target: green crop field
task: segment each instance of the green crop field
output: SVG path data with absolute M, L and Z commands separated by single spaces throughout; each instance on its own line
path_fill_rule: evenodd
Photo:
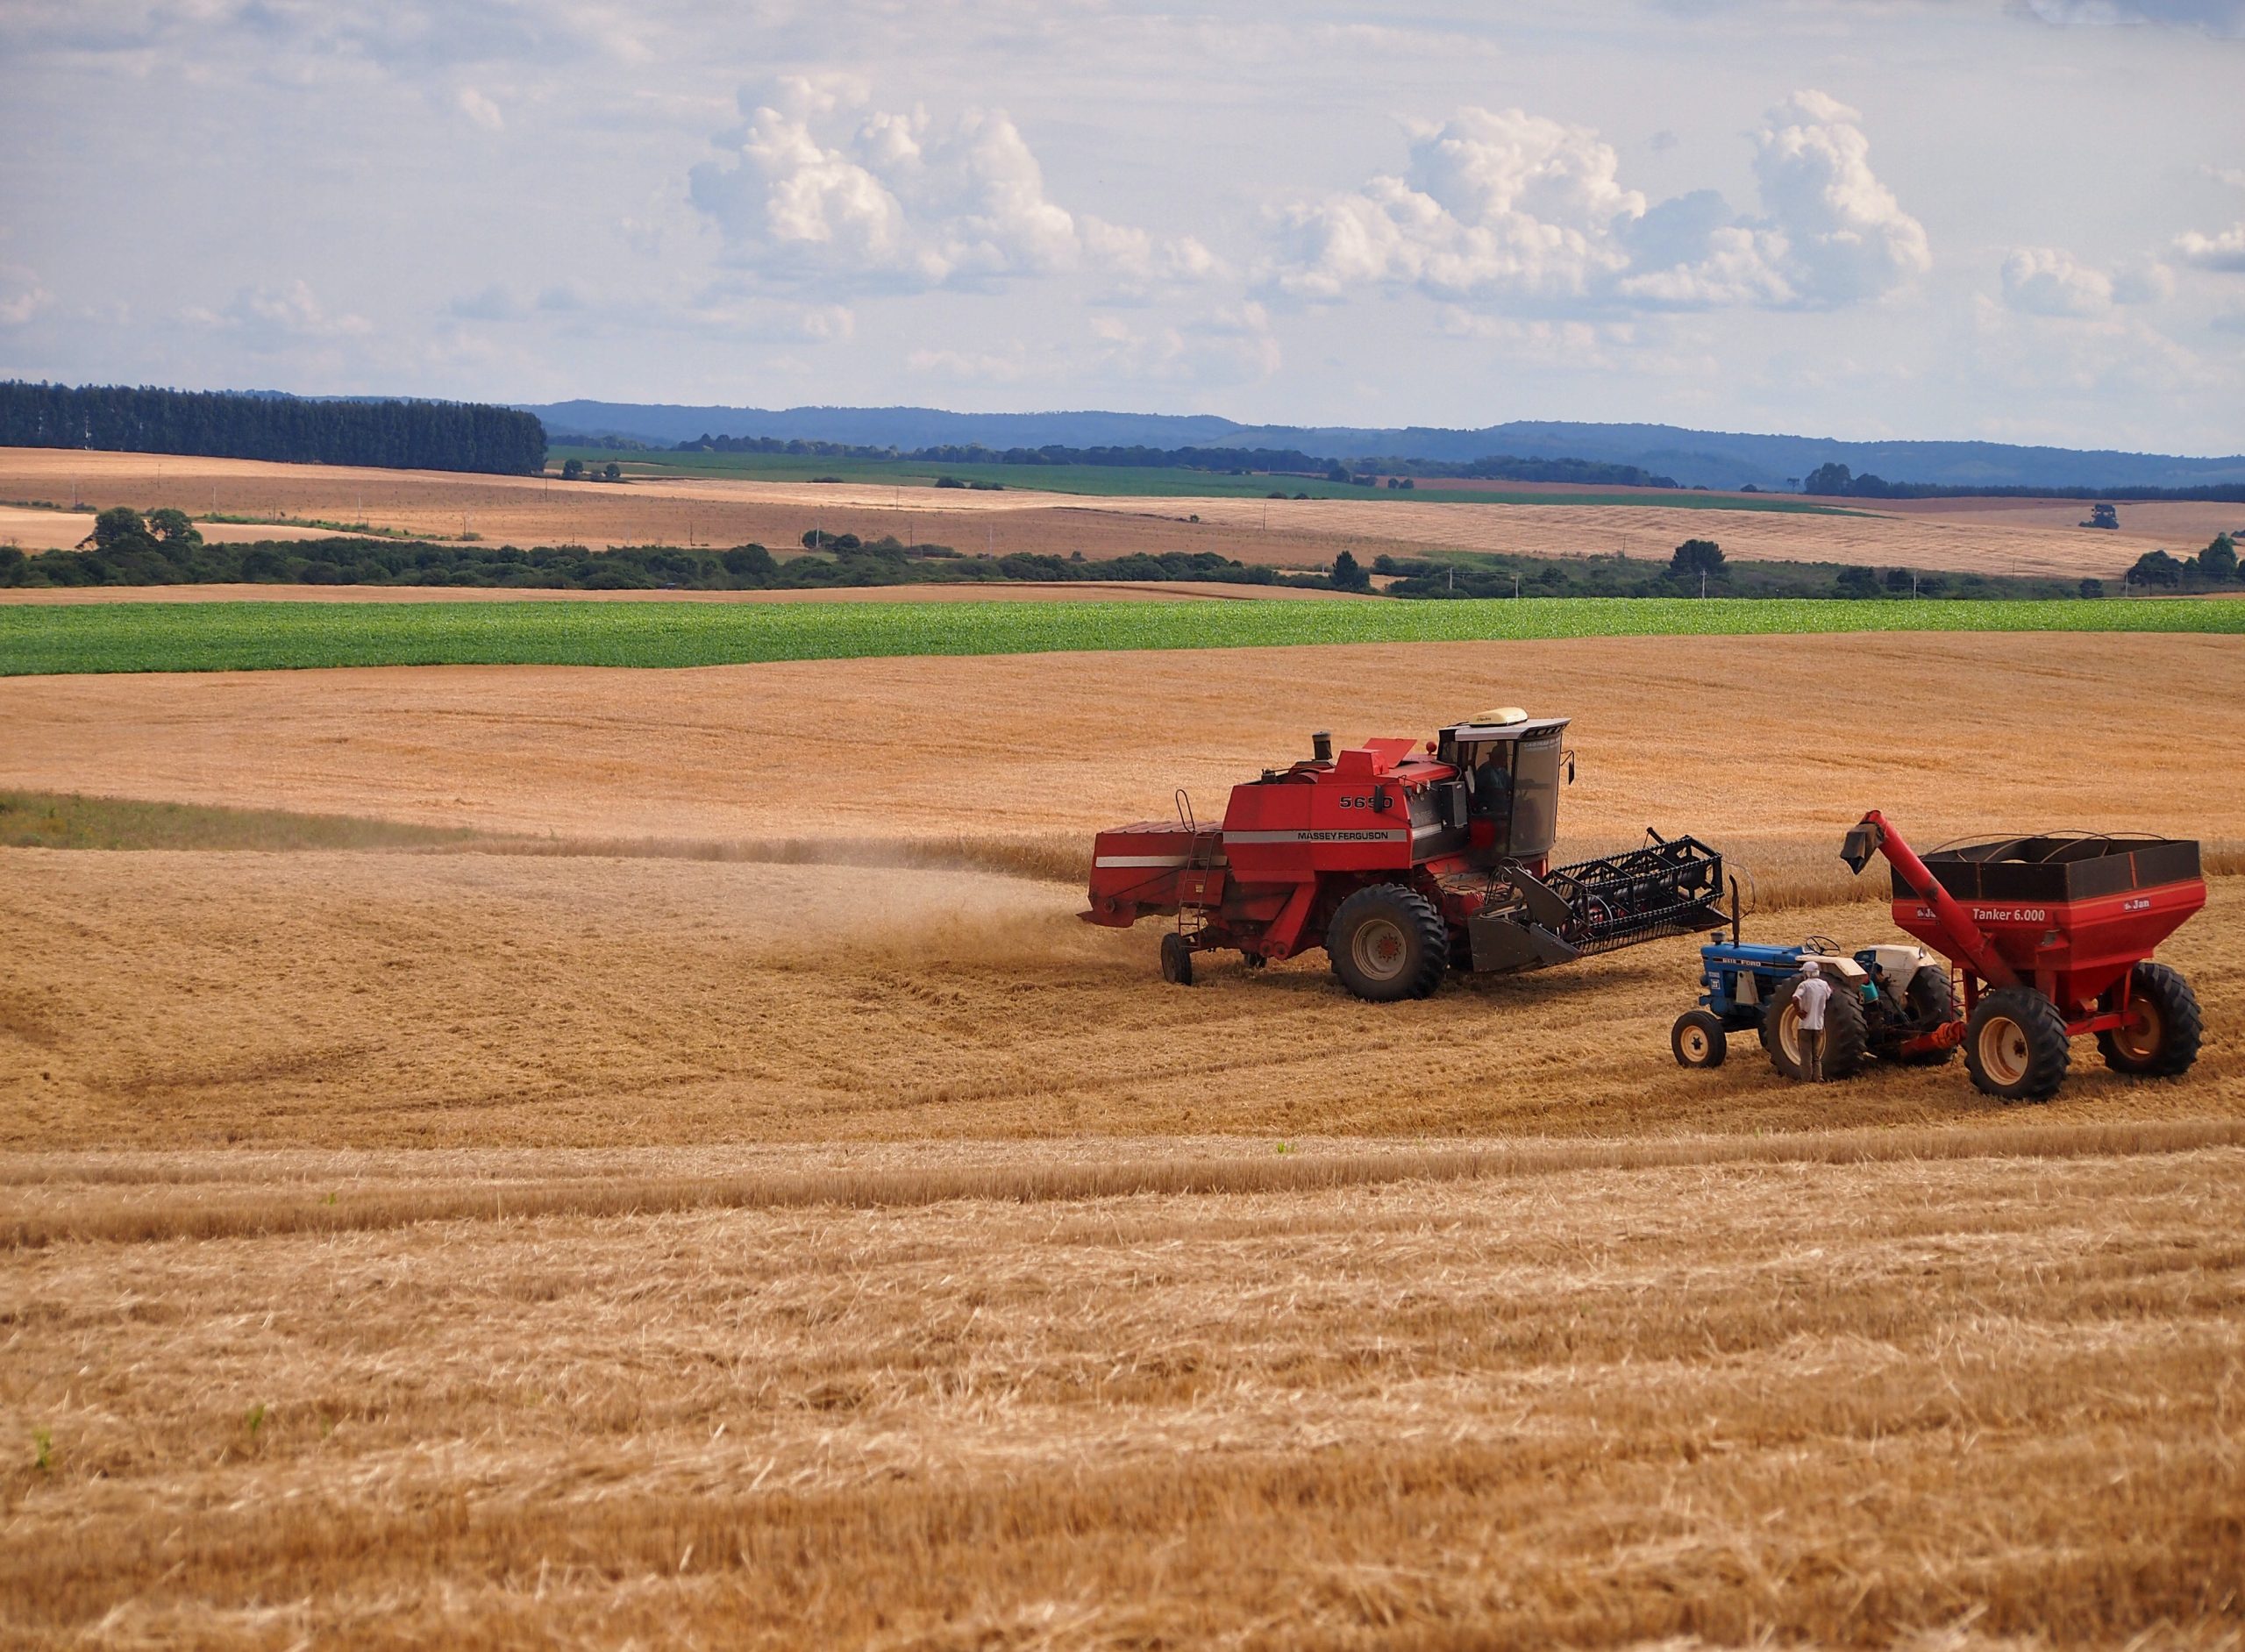
M 2245 632 L 2245 601 L 1879 601 L 1535 598 L 1468 602 L 1008 602 L 918 603 L 610 603 L 583 602 L 433 603 L 153 603 L 0 607 L 0 675 L 311 668 L 394 665 L 523 664 L 668 667 L 812 659 L 1629 636 L 1941 630 Z
M 1745 496 L 1659 489 L 1583 493 L 1444 488 L 1439 481 L 1422 481 L 1412 490 L 1371 488 L 1300 475 L 1246 474 L 1178 468 L 1087 466 L 958 465 L 777 454 L 619 450 L 560 445 L 549 449 L 548 465 L 557 466 L 574 457 L 595 468 L 614 459 L 629 475 L 718 477 L 751 481 L 802 482 L 830 478 L 854 484 L 928 488 L 940 476 L 1001 484 L 1008 489 L 1092 496 L 1233 497 L 1263 498 L 1276 491 L 1315 498 L 1513 504 L 1641 506 L 1853 516 L 1865 513 L 1771 495 Z

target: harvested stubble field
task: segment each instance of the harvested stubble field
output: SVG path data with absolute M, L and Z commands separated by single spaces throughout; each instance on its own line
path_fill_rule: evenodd
M 2136 557 L 2156 544 L 2183 555 L 2199 548 L 2241 509 L 2225 506 L 2126 506 L 2119 534 L 2066 525 L 2086 511 L 2063 502 L 2037 512 L 1976 509 L 1980 502 L 1920 502 L 1956 509 L 1890 509 L 1860 502 L 1819 502 L 1847 515 L 1674 507 L 1648 490 L 1640 503 L 1572 503 L 1557 492 L 1536 503 L 1421 502 L 1400 494 L 1349 499 L 1278 500 L 1155 495 L 1082 499 L 1009 485 L 1003 492 L 665 476 L 609 484 L 60 450 L 0 449 L 0 499 L 175 506 L 189 513 L 355 523 L 439 538 L 473 532 L 492 544 L 795 545 L 811 528 L 951 544 L 961 550 L 1115 557 L 1134 552 L 1210 552 L 1251 564 L 1322 568 L 1343 548 L 1362 559 L 1455 550 L 1564 556 L 1621 554 L 1660 563 L 1686 538 L 1714 538 L 1732 558 L 2118 580 Z M 91 516 L 29 512 L 25 545 L 72 543 L 91 530 Z M 260 527 L 223 529 L 232 539 L 267 537 Z
M 1949 1067 L 1797 1089 L 1750 1059 L 1686 1076 L 1666 1057 L 1666 1023 L 1691 995 L 1687 942 L 1382 1010 L 1340 996 L 1317 962 L 1162 987 L 1148 932 L 1117 937 L 1072 920 L 1084 828 L 1162 808 L 1180 780 L 1203 801 L 1331 723 L 1346 740 L 1507 699 L 1576 713 L 1583 778 L 1564 805 L 1575 844 L 1692 827 L 1762 867 L 1770 933 L 1885 934 L 1831 860 L 1839 828 L 1874 802 L 1928 838 L 1983 825 L 2080 822 L 2244 837 L 2245 683 L 2234 638 L 1973 637 L 1621 641 L 780 665 L 658 673 L 469 669 L 0 682 L 0 786 L 331 812 L 494 835 L 386 850 L 281 849 L 288 822 L 161 814 L 168 842 L 254 842 L 253 850 L 0 851 L 0 1643 L 1060 1646 L 1446 1647 L 1678 1642 L 2234 1647 L 2245 1583 L 2245 882 L 2229 876 L 2169 951 L 2209 1005 L 2208 1051 L 2186 1084 L 2124 1085 L 2093 1060 L 2049 1108 L 1998 1108 Z M 149 812 L 82 806 L 73 841 L 153 841 Z

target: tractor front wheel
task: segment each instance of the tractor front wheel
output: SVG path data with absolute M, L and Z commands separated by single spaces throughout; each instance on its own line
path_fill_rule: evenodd
M 1967 1069 L 1975 1086 L 1984 1093 L 2006 1101 L 2047 1102 L 2056 1093 L 2070 1066 L 2070 1045 L 2065 1019 L 2049 998 L 2030 987 L 2013 986 L 1992 990 L 1979 1000 L 1968 1021 L 1964 1046 Z
M 1194 979 L 1192 951 L 1181 935 L 1172 932 L 1163 936 L 1160 945 L 1160 965 L 1163 979 L 1172 984 L 1186 986 L 1192 986 Z
M 1334 972 L 1347 988 L 1364 1000 L 1384 1002 L 1429 996 L 1439 985 L 1448 965 L 1450 936 L 1442 917 L 1430 902 L 1406 886 L 1377 883 L 1357 891 L 1342 902 L 1328 928 L 1327 947 Z
M 1826 1004 L 1819 1058 L 1821 1078 L 1833 1080 L 1854 1077 L 1869 1058 L 1867 1022 L 1861 996 L 1843 980 L 1835 977 L 1829 981 L 1832 989 Z M 1765 1012 L 1764 1041 L 1775 1069 L 1786 1078 L 1802 1081 L 1808 1077 L 1800 1015 L 1794 995 L 1806 976 L 1787 977 L 1773 992 Z
M 2131 1075 L 2172 1077 L 2186 1072 L 2197 1059 L 2203 1036 L 2203 1017 L 2194 993 L 2184 977 L 2168 965 L 2142 961 L 2131 972 L 2122 1027 L 2096 1034 L 2098 1044 L 2106 1064 L 2114 1071 Z
M 1695 1009 L 1681 1014 L 1671 1029 L 1671 1050 L 1678 1065 L 1687 1068 L 1710 1069 L 1721 1066 L 1727 1054 L 1727 1032 L 1721 1019 L 1705 1009 Z

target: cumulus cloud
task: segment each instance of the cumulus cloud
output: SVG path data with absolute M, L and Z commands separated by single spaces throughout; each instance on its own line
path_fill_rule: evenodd
M 2056 317 L 2086 317 L 2107 311 L 2113 303 L 2113 281 L 2105 273 L 2078 262 L 2070 253 L 2052 248 L 2018 248 L 2010 253 L 2001 268 L 2001 280 L 2005 301 L 2013 310 L 2029 314 Z
M 1235 307 L 1225 307 L 1171 324 L 1138 328 L 1118 316 L 1094 317 L 1090 324 L 1096 348 L 1081 370 L 1113 379 L 1203 385 L 1248 383 L 1267 379 L 1279 371 L 1284 358 L 1263 305 L 1251 301 Z
M 764 99 L 744 91 L 745 126 L 719 139 L 728 158 L 695 167 L 690 175 L 690 198 L 723 232 L 738 260 L 770 276 L 911 288 L 987 284 L 1014 278 L 1083 269 L 1137 282 L 1197 281 L 1215 271 L 1214 256 L 1191 237 L 1166 239 L 1065 209 L 1048 197 L 1040 164 L 1003 110 L 971 110 L 941 123 L 919 108 L 904 114 L 864 108 L 864 89 L 847 82 L 784 81 Z
M 52 294 L 40 284 L 32 270 L 12 265 L 0 265 L 0 326 L 20 326 L 30 321 L 32 317 L 53 303 Z
M 2015 9 L 2053 25 L 2109 26 L 2149 25 L 2184 27 L 2226 39 L 2245 38 L 2245 0 L 2014 0 Z
M 456 106 L 473 124 L 487 131 L 496 132 L 503 130 L 505 123 L 500 109 L 490 99 L 472 85 L 459 88 L 455 96 Z
M 1699 191 L 1653 205 L 1619 180 L 1617 153 L 1592 130 L 1515 110 L 1463 110 L 1443 124 L 1412 129 L 1406 174 L 1376 177 L 1359 189 L 1282 211 L 1272 281 L 1278 290 L 1309 299 L 1336 299 L 1353 286 L 1407 285 L 1449 300 L 1505 298 L 1645 308 L 1835 307 L 1880 296 L 1931 266 L 1925 232 L 1872 171 L 1858 113 L 1813 90 L 1773 109 L 1754 140 L 1764 217 L 1738 217 L 1715 191 Z
M 372 332 L 371 324 L 357 314 L 329 314 L 306 282 L 300 279 L 279 287 L 263 286 L 242 288 L 223 311 L 193 307 L 181 312 L 182 320 L 208 328 L 238 333 L 254 348 L 271 348 L 291 340 L 327 339 L 361 336 Z
M 2191 231 L 2177 238 L 2172 246 L 2175 255 L 2183 261 L 2200 268 L 2221 272 L 2245 273 L 2245 221 L 2227 231 L 2212 236 Z

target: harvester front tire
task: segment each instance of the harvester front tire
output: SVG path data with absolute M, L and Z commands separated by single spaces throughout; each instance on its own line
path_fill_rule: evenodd
M 1408 887 L 1377 883 L 1355 892 L 1341 903 L 1328 929 L 1327 946 L 1334 974 L 1356 995 L 1369 1001 L 1389 1002 L 1429 996 L 1438 987 L 1448 965 L 1450 936 L 1439 912 L 1426 899 Z
M 1183 936 L 1173 932 L 1163 936 L 1160 946 L 1160 965 L 1163 979 L 1171 984 L 1190 987 L 1193 984 L 1193 954 Z
M 1820 1065 L 1824 1080 L 1838 1080 L 1853 1077 L 1864 1067 L 1869 1057 L 1868 1028 L 1861 999 L 1844 981 L 1835 980 L 1826 1005 Z M 1796 975 L 1785 979 L 1772 993 L 1765 1013 L 1764 1042 L 1776 1072 L 1789 1079 L 1803 1081 L 1808 1077 L 1800 1041 L 1800 1018 L 1793 998 L 1805 976 Z
M 1943 966 L 1929 965 L 1918 968 L 1906 986 L 1905 1006 L 1913 1024 L 1929 1028 L 1957 1020 L 1953 986 L 1949 971 Z M 1902 1057 L 1903 1065 L 1929 1066 L 1947 1064 L 1956 1052 L 1952 1045 Z
M 1975 1087 L 2004 1101 L 2048 1102 L 2059 1090 L 2070 1066 L 2070 1050 L 2065 1019 L 2051 1000 L 2029 986 L 1996 988 L 1979 1000 L 1968 1022 L 1964 1044 L 1966 1066 Z
M 1694 1009 L 1679 1015 L 1671 1029 L 1671 1050 L 1679 1065 L 1694 1069 L 1712 1069 L 1722 1065 L 1727 1054 L 1727 1032 L 1721 1019 L 1705 1009 Z
M 2106 1065 L 2116 1072 L 2134 1076 L 2177 1077 L 2188 1071 L 2197 1059 L 2203 1036 L 2203 1016 L 2194 993 L 2184 978 L 2168 965 L 2143 961 L 2134 966 L 2128 986 L 2127 1022 L 2120 1029 L 2097 1033 L 2097 1043 Z

